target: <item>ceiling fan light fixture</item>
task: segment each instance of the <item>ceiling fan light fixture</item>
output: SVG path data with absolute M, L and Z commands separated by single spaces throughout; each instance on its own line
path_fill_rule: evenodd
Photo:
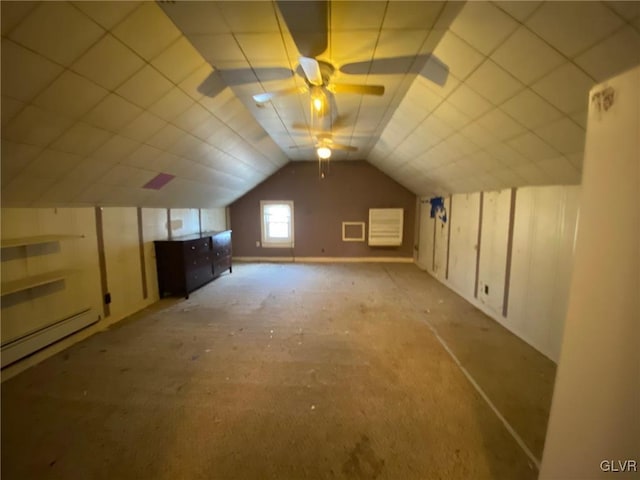
M 318 112 L 321 112 L 323 108 L 323 103 L 321 99 L 317 97 L 312 100 L 314 109 Z
M 330 158 L 332 153 L 330 148 L 329 148 L 325 146 L 320 146 L 322 147 L 318 147 L 316 151 L 318 156 L 321 160 L 325 160 Z

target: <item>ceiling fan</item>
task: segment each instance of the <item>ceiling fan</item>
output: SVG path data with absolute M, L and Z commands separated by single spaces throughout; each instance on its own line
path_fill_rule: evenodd
M 336 150 L 354 152 L 358 150 L 358 147 L 340 144 L 334 141 L 331 133 L 325 132 L 318 132 L 313 135 L 314 141 L 314 145 L 298 146 L 293 146 L 289 148 L 303 149 L 308 148 L 314 148 L 321 160 L 328 160 L 331 155 L 331 151 Z
M 333 93 L 345 93 L 383 96 L 385 88 L 381 85 L 348 84 L 334 83 L 331 80 L 336 70 L 330 63 L 316 58 L 326 51 L 328 43 L 328 23 L 329 1 L 281 1 L 276 2 L 300 54 L 299 61 L 299 70 L 304 76 L 306 87 L 296 87 L 253 95 L 254 101 L 259 104 L 267 102 L 277 97 L 308 91 L 311 93 L 311 104 L 316 115 L 320 117 L 338 115 Z

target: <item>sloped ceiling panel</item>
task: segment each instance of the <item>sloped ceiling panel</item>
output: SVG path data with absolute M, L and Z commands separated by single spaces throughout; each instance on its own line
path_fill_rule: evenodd
M 154 2 L 6 2 L 2 1 L 2 202 L 4 206 L 53 205 L 78 205 L 82 204 L 205 207 L 226 205 L 269 176 L 289 160 L 227 86 L 215 96 L 205 96 L 197 89 L 210 73 L 211 67 Z M 141 188 L 159 173 L 174 174 L 175 178 L 159 190 Z
M 291 160 L 315 160 L 309 94 L 304 92 L 277 98 L 259 108 L 251 95 L 289 88 L 306 88 L 298 63 L 300 54 L 276 2 L 14 2 L 2 1 L 2 205 L 121 205 L 203 207 L 227 205 Z M 334 160 L 366 159 L 417 194 L 445 194 L 530 185 L 580 183 L 588 91 L 593 85 L 640 63 L 640 2 L 339 2 L 330 2 L 327 49 L 317 57 L 335 66 L 334 82 L 385 85 L 383 97 L 335 93 L 338 118 L 330 127 L 335 142 L 358 147 L 357 152 L 334 152 Z M 141 188 L 160 172 L 176 177 L 159 190 Z M 438 64 L 426 61 L 433 57 L 446 65 L 446 82 L 432 82 Z

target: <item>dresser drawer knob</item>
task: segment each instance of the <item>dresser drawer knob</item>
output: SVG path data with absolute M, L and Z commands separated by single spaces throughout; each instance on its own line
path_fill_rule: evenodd
M 195 250 L 195 246 L 191 246 L 191 249 L 194 250 Z

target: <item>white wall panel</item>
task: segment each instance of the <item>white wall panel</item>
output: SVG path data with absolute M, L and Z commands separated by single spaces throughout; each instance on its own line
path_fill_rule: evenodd
M 445 281 L 446 277 L 447 258 L 449 237 L 449 225 L 450 219 L 451 199 L 450 197 L 445 199 L 444 203 L 447 216 L 447 221 L 445 222 L 440 218 L 436 217 L 434 228 L 435 228 L 435 242 L 434 249 L 435 253 L 433 267 L 433 273 L 440 281 Z
M 506 189 L 501 191 L 485 192 L 483 196 L 483 210 L 481 232 L 481 246 L 480 244 L 478 299 L 495 316 L 502 315 L 507 257 L 507 251 L 511 190 Z
M 427 198 L 421 200 L 420 205 L 420 222 L 419 229 L 418 252 L 417 263 L 419 267 L 433 274 L 433 258 L 434 238 L 433 233 L 434 231 L 435 219 L 430 217 L 431 206 Z
M 171 209 L 171 233 L 172 237 L 197 233 L 200 231 L 199 214 L 198 209 Z
M 145 269 L 147 284 L 147 290 L 148 298 L 146 303 L 151 303 L 159 299 L 154 240 L 168 240 L 168 232 L 166 224 L 167 218 L 167 210 L 159 208 L 142 208 L 142 222 L 144 247 Z
M 638 461 L 640 438 L 640 348 L 640 296 L 639 272 L 640 218 L 638 203 L 640 156 L 640 66 L 592 89 L 590 97 L 580 218 L 576 242 L 575 265 L 571 282 L 565 330 L 539 479 L 576 478 L 608 478 L 612 473 L 621 478 L 637 478 L 637 467 L 630 471 L 628 460 Z M 598 108 L 603 94 L 613 96 L 605 108 Z M 616 470 L 601 471 L 601 466 L 608 466 Z
M 451 237 L 449 241 L 449 274 L 448 281 L 456 291 L 468 298 L 474 298 L 475 275 L 476 271 L 480 197 L 480 192 L 471 194 L 462 194 L 454 195 L 452 199 L 451 224 Z
M 201 209 L 201 227 L 203 232 L 208 231 L 218 231 L 226 229 L 226 213 L 225 208 L 211 208 L 209 209 Z
M 71 271 L 63 281 L 5 296 L 2 300 L 2 342 L 14 339 L 90 308 L 98 315 L 102 313 L 94 213 L 93 208 L 42 208 L 38 209 L 22 208 L 3 208 L 2 213 L 2 239 L 8 239 L 46 235 L 77 235 L 78 237 L 48 243 L 2 249 L 2 283 L 61 269 Z
M 507 318 L 502 319 L 502 323 L 554 361 L 558 359 L 567 304 L 573 253 L 572 251 L 578 210 L 579 186 L 553 186 L 549 187 L 528 187 L 517 190 L 509 303 Z
M 105 207 L 102 211 L 105 254 L 108 286 L 112 301 L 110 306 L 111 314 L 108 320 L 112 323 L 121 319 L 145 306 L 142 290 L 142 277 L 140 259 L 137 212 L 136 207 Z

